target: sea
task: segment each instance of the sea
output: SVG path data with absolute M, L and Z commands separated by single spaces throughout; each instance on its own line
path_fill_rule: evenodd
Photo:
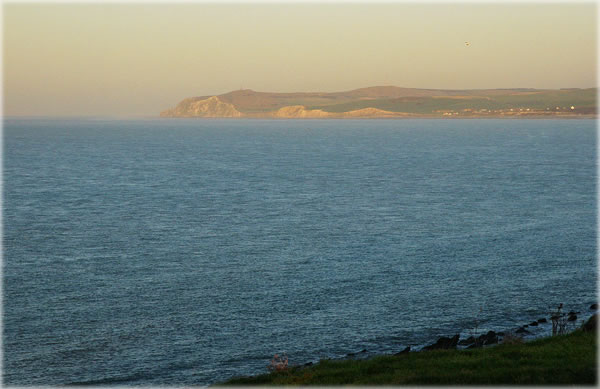
M 274 355 L 286 354 L 292 366 L 321 360 L 396 353 L 410 345 L 414 351 L 444 336 L 512 330 L 554 312 L 559 304 L 578 313 L 577 326 L 590 314 L 590 305 L 597 302 L 597 128 L 595 120 L 491 119 L 310 120 L 5 118 L 3 124 L 3 338 L 3 385 L 207 386 L 235 376 L 263 374 Z M 550 335 L 550 327 L 538 326 L 532 336 Z

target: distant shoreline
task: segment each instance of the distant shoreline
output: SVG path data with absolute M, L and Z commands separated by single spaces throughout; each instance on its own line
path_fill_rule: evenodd
M 452 117 L 430 116 L 424 116 L 396 117 L 325 117 L 321 118 L 315 117 L 292 117 L 288 118 L 282 117 L 254 117 L 250 116 L 240 117 L 153 117 L 157 119 L 182 119 L 205 120 L 271 120 L 275 121 L 294 120 L 370 120 L 400 120 L 423 119 L 453 120 L 474 119 L 502 119 L 515 120 L 524 119 L 531 120 L 550 119 L 554 120 L 559 119 L 567 119 L 571 120 L 575 119 L 596 120 L 600 119 L 600 115 L 547 115 L 497 116 L 485 115 L 479 116 L 475 115 L 469 116 Z
M 548 90 L 516 88 L 512 89 L 456 90 L 406 88 L 393 86 L 376 86 L 341 92 L 310 92 L 286 93 L 258 92 L 247 88 L 218 95 L 190 97 L 183 99 L 173 107 L 160 112 L 160 117 L 229 118 L 315 118 L 319 119 L 360 118 L 370 119 L 383 118 L 500 118 L 597 117 L 597 88 Z
M 433 119 L 437 120 L 488 119 L 500 119 L 517 120 L 521 119 L 532 120 L 538 120 L 542 119 L 553 120 L 558 120 L 562 119 L 569 120 L 579 119 L 584 120 L 596 120 L 600 119 L 600 115 L 577 115 L 561 116 L 557 115 L 551 116 L 476 116 L 451 117 L 429 116 L 393 117 L 361 117 L 313 118 L 287 118 L 265 117 L 166 117 L 162 117 L 154 115 L 142 116 L 120 116 L 118 117 L 112 116 L 12 116 L 2 116 L 3 121 L 14 120 L 37 120 L 113 120 L 117 121 L 148 120 L 170 120 L 174 119 L 185 120 L 264 120 L 274 121 L 295 120 L 337 120 L 341 121 L 346 120 L 416 120 Z

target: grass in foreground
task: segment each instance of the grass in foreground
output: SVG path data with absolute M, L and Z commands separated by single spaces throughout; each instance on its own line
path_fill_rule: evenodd
M 521 344 L 505 344 L 483 349 L 459 350 L 440 350 L 403 354 L 399 356 L 381 356 L 366 360 L 324 360 L 310 367 L 293 367 L 285 371 L 249 377 L 234 378 L 221 385 L 484 385 L 488 384 L 503 385 L 509 384 L 562 385 L 572 384 L 587 385 L 595 385 L 597 381 L 597 360 L 596 333 L 577 331 L 570 334 L 546 338 Z

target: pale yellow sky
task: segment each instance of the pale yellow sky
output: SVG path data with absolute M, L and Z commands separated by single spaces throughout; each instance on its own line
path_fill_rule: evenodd
M 476 3 L 308 4 L 92 4 L 67 4 L 4 4 L 4 115 L 155 115 L 188 96 L 220 94 L 243 87 L 260 91 L 339 91 L 378 85 L 393 85 L 406 87 L 456 89 L 528 87 L 538 88 L 596 87 L 596 5 L 592 3 L 480 4 Z

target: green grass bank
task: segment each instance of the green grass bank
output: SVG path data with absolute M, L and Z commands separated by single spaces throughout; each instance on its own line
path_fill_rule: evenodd
M 589 332 L 578 330 L 569 334 L 545 338 L 518 344 L 502 344 L 492 347 L 463 350 L 436 350 L 375 357 L 367 360 L 323 360 L 312 366 L 304 367 L 291 367 L 285 371 L 276 372 L 249 377 L 234 378 L 220 385 L 360 385 L 597 385 L 597 336 L 595 331 Z

